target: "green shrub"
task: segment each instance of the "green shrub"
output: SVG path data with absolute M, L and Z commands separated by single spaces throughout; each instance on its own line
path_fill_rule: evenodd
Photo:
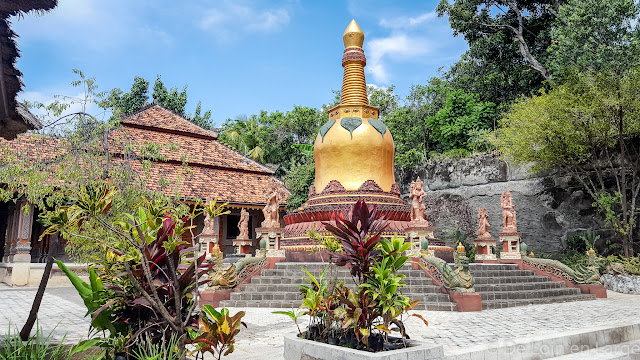
M 635 257 L 626 258 L 622 256 L 611 255 L 606 257 L 604 263 L 605 267 L 610 265 L 614 263 L 619 263 L 623 265 L 627 273 L 634 275 L 640 275 L 640 255 Z
M 53 331 L 45 336 L 40 328 L 36 326 L 36 331 L 35 335 L 29 337 L 28 340 L 23 342 L 20 337 L 19 331 L 13 332 L 9 324 L 9 330 L 3 341 L 0 341 L 0 360 L 69 360 L 73 355 L 84 351 L 97 343 L 97 341 L 84 341 L 73 347 L 69 348 L 63 344 L 64 338 L 57 343 L 53 343 Z

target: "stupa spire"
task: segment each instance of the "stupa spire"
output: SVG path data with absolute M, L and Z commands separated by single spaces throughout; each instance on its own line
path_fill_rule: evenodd
M 366 57 L 362 48 L 364 40 L 364 34 L 354 19 L 353 19 L 346 29 L 343 35 L 343 40 L 345 48 L 342 60 L 342 65 L 344 69 L 341 98 L 341 105 L 368 105 L 364 68 L 366 65 Z

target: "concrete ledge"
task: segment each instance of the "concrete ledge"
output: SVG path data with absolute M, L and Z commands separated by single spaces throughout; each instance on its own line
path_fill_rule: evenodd
M 415 345 L 408 348 L 374 353 L 337 346 L 299 338 L 295 335 L 284 335 L 284 359 L 287 360 L 364 360 L 370 359 L 381 360 L 444 360 L 443 347 L 439 345 L 429 344 L 418 342 L 414 340 L 407 340 L 408 343 Z
M 38 286 L 43 275 L 46 263 L 0 263 L 0 282 L 13 286 Z M 67 285 L 72 285 L 66 276 L 54 262 L 48 285 L 56 286 Z M 65 265 L 80 276 L 83 280 L 88 281 L 87 264 L 79 264 L 71 263 Z
M 582 330 L 564 331 L 561 336 L 553 335 L 545 335 L 499 341 L 497 344 L 472 346 L 447 352 L 445 360 L 497 359 L 542 360 L 580 352 L 630 341 L 640 339 L 640 323 L 636 322 L 623 325 L 595 327 L 591 330 L 586 331 Z

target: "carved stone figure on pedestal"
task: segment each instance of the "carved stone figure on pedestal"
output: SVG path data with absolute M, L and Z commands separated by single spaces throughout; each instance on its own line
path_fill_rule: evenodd
M 501 206 L 503 210 L 503 230 L 499 235 L 503 248 L 501 255 L 501 260 L 510 259 L 521 259 L 520 248 L 520 244 L 521 234 L 517 232 L 517 228 L 516 213 L 512 197 L 512 196 L 509 190 L 501 194 Z
M 507 192 L 502 193 L 501 200 L 501 206 L 503 210 L 503 232 L 515 233 L 517 230 L 516 213 L 512 198 L 510 191 L 505 191 Z
M 485 207 L 480 207 L 482 208 L 479 208 L 478 216 L 479 222 L 478 235 L 478 239 L 490 239 L 491 237 L 490 232 L 489 234 L 490 225 L 488 221 L 488 216 L 487 211 Z
M 268 193 L 265 207 L 263 208 L 263 212 L 265 219 L 262 223 L 262 227 L 267 228 L 280 228 L 279 211 L 279 207 L 280 201 L 277 184 L 275 180 L 272 180 L 270 188 Z
M 204 226 L 201 234 L 204 235 L 214 235 L 214 220 L 212 219 L 207 211 L 205 211 L 205 213 Z
M 239 231 L 238 239 L 249 239 L 248 225 L 249 221 L 249 214 L 244 207 L 241 211 L 240 220 L 238 224 L 238 228 L 240 232 Z
M 418 176 L 417 180 L 412 182 L 410 186 L 410 193 L 409 197 L 412 199 L 411 208 L 411 223 L 417 223 L 424 224 L 425 226 L 429 225 L 424 216 L 424 212 L 426 207 L 424 203 L 424 198 L 426 194 L 423 188 L 423 182 Z

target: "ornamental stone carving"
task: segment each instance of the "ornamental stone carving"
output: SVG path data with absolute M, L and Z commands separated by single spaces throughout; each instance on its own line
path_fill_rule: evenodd
M 428 222 L 424 219 L 424 212 L 426 208 L 424 202 L 424 198 L 426 195 L 423 188 L 423 182 L 418 176 L 417 180 L 412 182 L 410 186 L 410 199 L 412 200 L 411 205 L 411 222 L 414 223 L 425 224 L 423 225 L 428 226 Z
M 249 214 L 244 207 L 241 211 L 240 220 L 238 224 L 238 228 L 240 232 L 239 231 L 238 239 L 249 239 L 248 222 L 249 224 Z
M 213 235 L 215 234 L 214 227 L 214 219 L 212 219 L 207 211 L 205 211 L 204 227 L 201 233 L 201 235 Z
M 501 206 L 503 210 L 502 216 L 503 220 L 503 233 L 516 233 L 517 231 L 516 211 L 513 202 L 512 196 L 509 190 L 501 194 Z
M 279 193 L 279 187 L 277 181 L 272 179 L 271 181 L 269 190 L 267 194 L 266 204 L 263 210 L 265 220 L 261 223 L 262 227 L 269 228 L 280 228 L 279 209 L 280 200 Z
M 479 222 L 478 235 L 478 239 L 491 239 L 491 234 L 489 233 L 490 225 L 488 221 L 488 216 L 487 211 L 485 207 L 480 207 L 482 208 L 479 208 L 478 216 Z

